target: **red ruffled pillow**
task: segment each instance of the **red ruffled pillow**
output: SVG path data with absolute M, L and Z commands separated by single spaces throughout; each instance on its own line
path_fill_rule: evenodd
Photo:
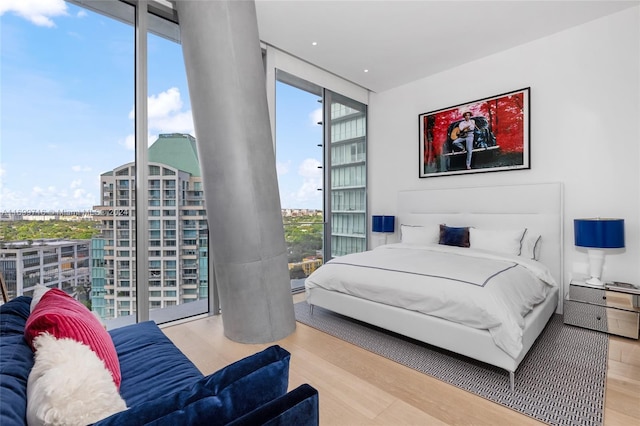
M 103 362 L 112 375 L 115 384 L 118 389 L 121 381 L 120 368 L 116 350 L 110 335 L 91 311 L 61 290 L 53 288 L 47 291 L 37 303 L 33 309 L 26 323 L 25 330 L 25 339 L 33 350 L 33 339 L 42 333 L 47 332 L 58 339 L 69 338 L 89 346 Z

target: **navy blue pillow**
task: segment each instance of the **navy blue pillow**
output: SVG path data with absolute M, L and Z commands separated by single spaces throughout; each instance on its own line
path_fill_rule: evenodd
M 441 223 L 440 228 L 439 244 L 444 245 L 464 247 L 470 247 L 469 228 L 467 227 L 449 227 Z
M 125 411 L 113 415 L 96 423 L 101 426 L 112 425 L 170 424 L 174 426 L 177 419 L 190 419 L 190 424 L 223 425 L 285 394 L 288 387 L 290 353 L 279 346 L 275 345 L 260 352 L 231 364 L 217 372 L 203 378 L 192 386 L 134 406 Z

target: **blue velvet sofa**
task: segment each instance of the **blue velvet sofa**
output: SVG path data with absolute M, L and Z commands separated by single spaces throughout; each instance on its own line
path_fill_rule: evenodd
M 195 366 L 162 332 L 154 322 L 150 321 L 120 328 L 110 332 L 117 352 L 121 373 L 120 393 L 129 408 L 99 421 L 95 425 L 211 425 L 319 425 L 318 392 L 306 383 L 287 393 L 290 353 L 276 345 L 234 363 L 208 376 L 203 376 Z M 29 373 L 33 365 L 33 353 L 24 338 L 25 323 L 29 315 L 31 298 L 21 296 L 0 306 L 0 425 L 26 425 L 26 390 Z

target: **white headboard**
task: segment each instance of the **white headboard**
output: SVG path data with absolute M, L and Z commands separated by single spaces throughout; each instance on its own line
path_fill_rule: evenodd
M 540 261 L 550 269 L 560 288 L 559 312 L 562 312 L 563 286 L 563 190 L 561 182 L 552 183 L 436 189 L 399 191 L 398 197 L 397 224 L 400 231 L 400 224 L 415 225 L 438 225 L 443 223 L 452 226 L 471 226 L 488 229 L 511 229 L 522 227 L 541 234 L 541 242 Z

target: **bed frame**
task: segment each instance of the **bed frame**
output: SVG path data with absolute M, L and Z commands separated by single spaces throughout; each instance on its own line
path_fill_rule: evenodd
M 563 189 L 560 183 L 539 184 L 405 191 L 398 193 L 397 230 L 401 224 L 435 226 L 444 223 L 450 226 L 472 226 L 488 229 L 512 229 L 523 226 L 542 235 L 540 261 L 548 266 L 558 285 L 558 289 L 526 316 L 522 352 L 515 359 L 496 346 L 488 331 L 472 328 L 435 317 L 319 288 L 307 289 L 307 301 L 311 307 L 318 306 L 382 328 L 507 370 L 509 374 L 511 390 L 515 388 L 515 371 L 555 311 L 562 314 L 563 275 Z

